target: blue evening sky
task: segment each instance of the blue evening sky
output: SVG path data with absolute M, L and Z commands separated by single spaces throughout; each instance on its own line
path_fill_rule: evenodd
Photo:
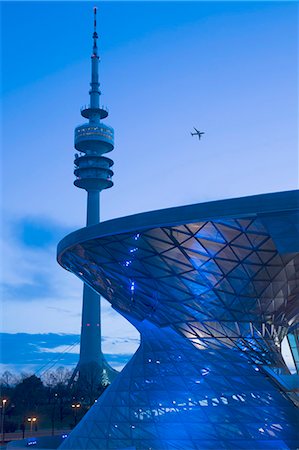
M 111 1 L 98 4 L 101 63 L 100 73 L 103 104 L 109 107 L 110 115 L 106 122 L 115 128 L 115 150 L 109 155 L 114 161 L 114 187 L 101 195 L 102 220 L 144 211 L 217 199 L 298 188 L 297 81 L 298 36 L 297 5 L 293 2 L 119 2 Z M 88 102 L 93 2 L 22 2 L 2 2 L 2 45 L 3 149 L 2 164 L 3 272 L 3 316 L 2 331 L 8 333 L 65 333 L 72 336 L 80 333 L 81 282 L 59 267 L 55 260 L 55 245 L 66 233 L 85 225 L 85 192 L 73 187 L 73 129 L 82 122 L 80 107 Z M 104 351 L 126 355 L 136 348 L 137 333 L 103 301 L 103 317 Z M 201 141 L 189 134 L 193 126 L 206 131 Z M 124 349 L 121 338 L 127 336 L 128 340 Z

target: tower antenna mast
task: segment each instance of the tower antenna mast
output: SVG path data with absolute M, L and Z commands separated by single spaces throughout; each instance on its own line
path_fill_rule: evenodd
M 103 155 L 114 150 L 114 132 L 113 128 L 101 122 L 108 116 L 108 110 L 100 105 L 99 60 L 97 41 L 98 41 L 97 24 L 97 7 L 93 8 L 94 17 L 93 45 L 91 59 L 91 80 L 89 93 L 90 97 L 90 104 L 81 108 L 81 115 L 89 121 L 75 128 L 74 146 L 80 153 L 75 154 L 75 168 L 74 173 L 76 177 L 74 183 L 76 187 L 86 190 L 87 194 L 87 211 L 86 226 L 96 225 L 100 220 L 100 192 L 113 186 L 112 178 L 113 174 L 111 168 L 113 164 L 112 160 Z M 80 353 L 79 361 L 72 378 L 71 383 L 79 372 L 79 379 L 82 383 L 100 381 L 104 384 L 114 378 L 117 372 L 108 365 L 102 353 L 101 346 L 101 331 L 100 296 L 84 283 L 83 296 Z

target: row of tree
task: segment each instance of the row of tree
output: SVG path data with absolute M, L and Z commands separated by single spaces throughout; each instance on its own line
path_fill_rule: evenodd
M 31 419 L 35 417 L 34 427 L 45 428 L 51 428 L 54 434 L 55 428 L 72 428 L 76 423 L 87 411 L 94 402 L 101 394 L 105 388 L 101 382 L 91 384 L 92 388 L 88 383 L 72 382 L 72 371 L 60 366 L 55 371 L 47 372 L 41 377 L 34 375 L 23 374 L 18 377 L 7 371 L 0 376 L 0 389 L 2 410 L 0 414 L 4 414 L 4 432 L 10 432 L 20 429 L 25 433 L 26 428 L 32 429 Z

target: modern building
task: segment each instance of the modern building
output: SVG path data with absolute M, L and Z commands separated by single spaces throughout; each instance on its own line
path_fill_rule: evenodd
M 139 214 L 86 227 L 67 236 L 58 245 L 58 261 L 66 269 L 77 275 L 84 283 L 104 297 L 116 311 L 128 320 L 139 330 L 141 337 L 140 347 L 123 370 L 62 444 L 61 449 L 202 449 L 295 449 L 299 448 L 298 373 L 292 376 L 281 354 L 281 343 L 290 330 L 294 331 L 298 322 L 299 266 L 299 191 L 289 191 L 185 206 Z M 293 355 L 298 340 L 292 339 Z
M 101 122 L 109 115 L 107 109 L 100 105 L 99 62 L 97 41 L 98 39 L 96 17 L 97 9 L 94 7 L 94 21 L 93 44 L 91 63 L 90 104 L 81 108 L 81 115 L 89 121 L 76 127 L 75 132 L 74 144 L 77 151 L 74 162 L 75 166 L 74 173 L 76 177 L 74 185 L 87 191 L 87 218 L 86 227 L 99 223 L 100 219 L 99 196 L 101 191 L 113 186 L 112 178 L 113 172 L 111 168 L 114 162 L 103 154 L 113 151 L 114 145 L 114 132 L 113 128 Z M 86 284 L 84 284 L 83 293 L 82 321 L 81 328 L 80 355 L 78 364 L 73 374 L 72 382 L 78 374 L 82 383 L 94 384 L 99 380 L 104 386 L 115 378 L 117 372 L 109 366 L 102 353 L 101 346 L 101 321 L 100 296 Z

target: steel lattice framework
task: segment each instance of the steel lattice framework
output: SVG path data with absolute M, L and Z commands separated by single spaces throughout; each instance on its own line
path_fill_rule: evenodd
M 296 425 L 298 419 L 294 389 L 288 389 L 285 380 L 291 377 L 280 352 L 281 341 L 298 319 L 299 268 L 298 217 L 298 192 L 293 191 L 170 209 L 112 221 L 74 233 L 61 242 L 59 249 L 59 262 L 102 295 L 141 332 L 141 343 L 137 352 L 122 372 L 64 443 L 62 448 L 94 449 L 119 448 L 153 449 L 264 448 L 278 449 L 296 448 L 299 444 Z

